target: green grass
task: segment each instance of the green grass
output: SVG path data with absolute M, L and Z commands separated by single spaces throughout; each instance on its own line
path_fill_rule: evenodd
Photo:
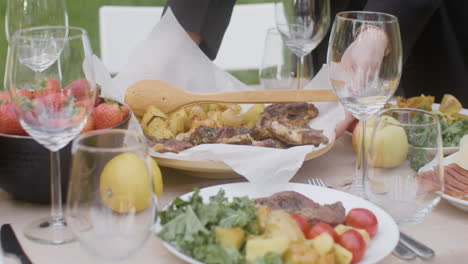
M 161 6 L 165 4 L 166 0 L 66 0 L 70 25 L 82 27 L 88 31 L 93 49 L 93 50 L 99 57 L 99 19 L 98 15 L 100 7 L 106 5 L 129 6 Z M 7 50 L 7 44 L 5 34 L 0 34 L 0 90 L 3 90 L 3 82 L 4 72 Z M 232 72 L 235 76 L 245 83 L 250 84 L 258 83 L 257 70 L 251 70 L 247 71 L 238 71 Z M 5 18 L 6 0 L 0 0 L 0 32 L 4 32 L 5 25 L 4 24 Z M 273 0 L 238 0 L 236 4 L 247 4 L 269 2 L 273 2 Z M 21 0 L 12 0 L 16 2 Z

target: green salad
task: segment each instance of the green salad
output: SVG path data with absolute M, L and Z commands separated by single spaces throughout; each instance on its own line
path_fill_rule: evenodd
M 255 211 L 255 201 L 246 197 L 235 197 L 231 202 L 226 198 L 224 190 L 220 190 L 217 194 L 209 198 L 209 202 L 204 203 L 198 189 L 194 193 L 187 201 L 177 198 L 164 210 L 159 213 L 162 228 L 157 235 L 163 240 L 170 243 L 183 253 L 193 257 L 201 262 L 209 264 L 242 264 L 246 263 L 245 256 L 243 247 L 239 250 L 231 247 L 225 247 L 216 242 L 215 235 L 215 229 L 220 227 L 227 228 L 241 228 L 247 236 L 259 234 Z M 261 258 L 257 259 L 255 264 L 282 264 L 281 255 L 270 253 Z

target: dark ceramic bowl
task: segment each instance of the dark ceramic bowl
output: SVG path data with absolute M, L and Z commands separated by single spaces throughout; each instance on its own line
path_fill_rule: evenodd
M 6 191 L 16 199 L 37 203 L 50 203 L 50 152 L 31 137 L 0 134 L 0 188 Z M 71 161 L 71 148 L 72 142 L 60 150 L 62 185 L 62 198 L 65 200 L 68 187 L 68 183 Z M 111 128 L 127 129 L 130 117 L 130 115 L 126 119 L 119 124 Z

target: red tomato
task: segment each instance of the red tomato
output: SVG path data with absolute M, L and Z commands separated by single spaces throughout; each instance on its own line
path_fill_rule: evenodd
M 311 228 L 306 237 L 308 238 L 306 239 L 312 239 L 316 237 L 325 232 L 329 234 L 333 238 L 336 243 L 338 239 L 338 235 L 336 232 L 329 224 L 325 223 L 318 223 Z
M 306 219 L 306 218 L 303 217 L 299 215 L 291 213 L 290 216 L 294 219 L 301 230 L 303 232 L 304 236 L 307 236 L 308 233 L 310 228 Z
M 362 236 L 358 231 L 351 229 L 350 229 L 339 236 L 338 241 L 337 243 L 351 252 L 353 256 L 352 261 L 353 264 L 359 262 L 363 257 L 365 253 L 367 247 L 365 242 Z
M 367 209 L 361 208 L 355 208 L 350 211 L 347 215 L 345 220 L 345 224 L 349 226 L 357 228 L 366 230 L 372 238 L 376 233 L 378 228 L 378 221 L 376 217 L 372 212 Z

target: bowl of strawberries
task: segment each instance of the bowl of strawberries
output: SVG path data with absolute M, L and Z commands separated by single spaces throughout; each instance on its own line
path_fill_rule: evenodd
M 19 122 L 14 111 L 7 92 L 0 92 L 0 188 L 6 191 L 15 199 L 38 203 L 50 203 L 50 152 L 28 135 Z M 92 114 L 88 117 L 87 122 L 81 132 L 82 133 L 94 130 L 120 128 L 121 129 L 127 129 L 130 117 L 130 111 L 127 105 L 106 98 L 98 97 L 95 102 L 94 108 Z M 62 184 L 62 195 L 66 198 L 71 160 L 71 142 L 60 151 Z M 57 81 L 51 78 L 46 83 L 40 93 L 50 93 L 51 98 L 61 90 L 60 86 Z M 79 93 L 82 80 L 77 80 L 63 89 L 66 92 Z M 23 96 L 32 99 L 38 91 L 33 92 L 24 90 L 18 92 Z

